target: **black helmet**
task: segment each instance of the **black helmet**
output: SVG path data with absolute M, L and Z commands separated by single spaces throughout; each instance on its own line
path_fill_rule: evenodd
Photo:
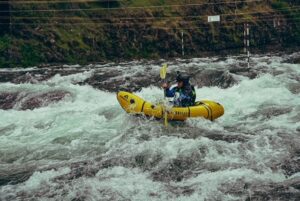
M 179 82 L 181 81 L 185 83 L 183 84 L 188 84 L 190 79 L 191 78 L 187 75 L 183 74 L 178 71 L 177 72 L 176 81 Z

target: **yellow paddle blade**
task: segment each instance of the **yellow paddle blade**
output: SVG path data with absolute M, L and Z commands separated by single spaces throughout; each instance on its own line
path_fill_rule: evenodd
M 161 79 L 165 79 L 166 78 L 167 70 L 167 66 L 168 68 L 167 64 L 164 64 L 161 69 L 160 71 L 160 75 Z

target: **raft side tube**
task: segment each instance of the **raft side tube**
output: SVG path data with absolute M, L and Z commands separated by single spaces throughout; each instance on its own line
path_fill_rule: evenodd
M 196 102 L 196 106 L 186 107 L 173 107 L 168 111 L 168 119 L 171 120 L 183 121 L 189 118 L 203 117 L 207 119 L 214 120 L 224 114 L 224 109 L 222 105 L 213 101 L 207 100 Z M 163 118 L 163 106 L 159 105 L 155 105 L 131 93 L 122 91 L 117 93 L 117 98 L 121 106 L 127 113 L 138 114 L 143 114 L 147 116 L 154 117 L 159 119 Z

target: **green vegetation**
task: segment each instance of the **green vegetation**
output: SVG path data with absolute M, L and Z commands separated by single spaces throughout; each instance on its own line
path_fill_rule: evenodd
M 38 51 L 40 48 L 39 49 L 38 45 L 34 45 L 35 42 L 28 42 L 30 43 L 25 43 L 20 47 L 20 51 L 22 56 L 21 61 L 21 65 L 24 66 L 33 66 L 42 62 L 43 62 L 44 58 L 43 57 Z
M 9 51 L 8 53 L 10 46 L 11 42 L 11 38 L 9 36 L 5 35 L 5 36 L 0 37 L 0 68 L 6 67 L 10 67 L 10 62 Z
M 294 30 L 290 33 L 291 35 L 290 41 L 291 43 L 293 42 L 297 44 L 300 44 L 300 9 L 296 7 L 295 9 L 294 6 L 290 6 L 289 1 L 283 0 L 276 0 L 272 2 L 272 7 L 279 12 L 285 16 L 285 19 L 292 25 L 290 25 L 293 29 Z
M 83 64 L 91 62 L 112 61 L 146 58 L 177 57 L 181 56 L 181 31 L 184 31 L 185 53 L 191 57 L 201 55 L 206 52 L 228 51 L 243 48 L 243 22 L 251 23 L 251 45 L 256 48 L 262 48 L 266 46 L 278 45 L 279 40 L 283 46 L 300 45 L 300 22 L 300 16 L 299 9 L 291 9 L 291 4 L 286 0 L 273 0 L 271 5 L 263 1 L 248 4 L 239 2 L 235 6 L 226 4 L 181 7 L 174 6 L 160 8 L 132 9 L 116 9 L 110 10 L 106 8 L 133 7 L 144 7 L 166 5 L 178 5 L 210 2 L 202 0 L 126 0 L 118 2 L 70 3 L 31 4 L 13 4 L 13 10 L 36 9 L 88 9 L 71 12 L 19 12 L 12 14 L 13 24 L 24 23 L 24 25 L 13 25 L 11 36 L 0 36 L 0 67 L 19 66 L 27 67 L 45 63 L 56 63 Z M 285 21 L 290 24 L 289 27 L 281 27 L 279 31 L 273 27 L 272 16 L 275 15 L 271 11 L 282 17 L 281 21 Z M 206 24 L 207 15 L 232 13 L 222 17 L 222 23 Z M 261 12 L 265 14 L 256 16 L 254 12 Z M 239 15 L 234 17 L 234 13 L 246 13 L 243 15 Z M 196 18 L 190 18 L 186 16 L 200 16 Z M 95 11 L 88 11 L 91 7 Z M 260 20 L 259 16 L 266 21 Z

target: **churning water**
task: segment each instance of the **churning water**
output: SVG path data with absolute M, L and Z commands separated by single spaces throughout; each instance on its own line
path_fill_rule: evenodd
M 162 90 L 158 87 L 160 63 L 140 62 L 87 66 L 64 66 L 50 76 L 45 76 L 50 69 L 33 69 L 19 80 L 15 77 L 0 84 L 0 167 L 0 200 L 195 200 L 300 200 L 300 65 L 289 62 L 300 53 L 290 55 L 278 56 L 257 55 L 252 60 L 251 70 L 240 66 L 241 62 L 238 58 L 232 57 L 224 59 L 214 58 L 169 61 L 169 70 L 173 79 L 175 70 L 186 71 L 193 75 L 193 81 L 197 86 L 197 100 L 207 99 L 216 101 L 224 105 L 225 115 L 213 122 L 205 119 L 190 119 L 183 123 L 173 123 L 166 129 L 160 121 L 131 116 L 125 113 L 118 104 L 115 92 L 120 89 L 138 90 L 137 94 L 147 100 L 154 101 L 164 96 Z M 10 75 L 19 74 L 22 70 L 15 69 Z

